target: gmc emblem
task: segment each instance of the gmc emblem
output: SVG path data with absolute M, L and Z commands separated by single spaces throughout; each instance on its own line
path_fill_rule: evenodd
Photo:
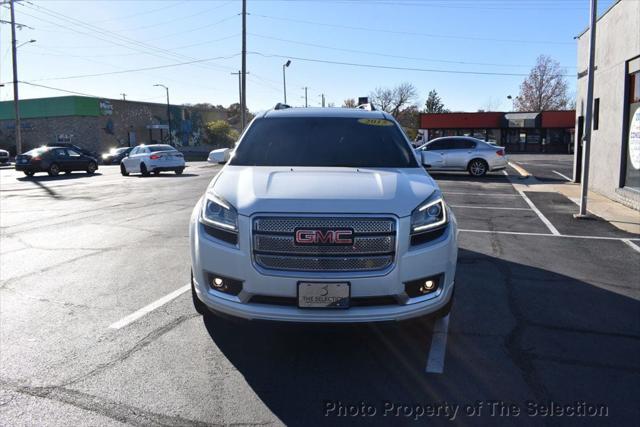
M 319 229 L 296 229 L 295 234 L 294 241 L 296 245 L 336 246 L 352 246 L 354 242 L 353 236 L 354 232 L 352 229 L 334 229 L 323 228 Z

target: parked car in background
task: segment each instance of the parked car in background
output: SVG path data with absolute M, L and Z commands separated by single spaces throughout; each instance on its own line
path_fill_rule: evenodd
M 144 176 L 148 176 L 151 173 L 158 174 L 163 171 L 172 171 L 179 175 L 183 173 L 185 167 L 185 162 L 183 154 L 170 145 L 162 144 L 155 144 L 153 145 L 140 145 L 132 149 L 127 156 L 123 158 L 120 164 L 121 174 L 126 177 L 131 173 L 140 173 Z
M 8 151 L 0 149 L 0 164 L 6 165 L 10 163 L 10 155 Z
M 53 144 L 47 144 L 46 147 L 58 147 L 69 148 L 74 150 L 86 156 L 91 157 L 97 162 L 101 158 L 97 152 L 89 150 L 74 144 L 67 142 L 58 142 Z
M 453 136 L 433 139 L 416 149 L 419 159 L 428 171 L 468 171 L 471 176 L 484 176 L 487 172 L 505 169 L 508 162 L 504 148 L 472 137 Z
M 135 147 L 122 147 L 118 148 L 112 148 L 109 152 L 105 153 L 101 156 L 103 164 L 107 165 L 120 164 L 121 160 L 129 154 L 129 152 Z
M 233 150 L 229 148 L 223 148 L 219 149 L 213 150 L 209 153 L 208 159 L 208 163 L 223 164 L 229 161 Z
M 92 157 L 88 156 L 73 149 L 62 147 L 41 147 L 29 151 L 26 153 L 16 156 L 15 167 L 16 171 L 22 171 L 25 175 L 32 176 L 38 172 L 46 172 L 51 176 L 55 176 L 62 172 L 70 173 L 73 171 L 85 171 L 89 174 L 94 174 L 98 168 L 97 161 Z

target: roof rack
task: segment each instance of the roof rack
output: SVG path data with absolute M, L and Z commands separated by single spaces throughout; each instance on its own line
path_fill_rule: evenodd
M 283 103 L 281 103 L 280 102 L 276 104 L 274 108 L 276 110 L 281 110 L 291 108 L 291 106 Z

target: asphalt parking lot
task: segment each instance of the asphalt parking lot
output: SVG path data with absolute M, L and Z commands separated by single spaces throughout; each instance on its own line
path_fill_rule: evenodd
M 232 322 L 194 313 L 188 288 L 189 262 L 187 226 L 192 208 L 219 167 L 191 162 L 183 176 L 121 177 L 117 167 L 101 167 L 95 177 L 82 174 L 26 179 L 11 169 L 0 169 L 1 280 L 0 295 L 0 425 L 193 425 L 260 424 L 317 425 L 332 423 L 408 424 L 431 423 L 548 425 L 553 424 L 633 425 L 640 417 L 637 399 L 640 393 L 640 236 L 622 232 L 602 220 L 574 221 L 575 204 L 559 194 L 524 191 L 513 168 L 480 179 L 461 174 L 435 174 L 461 230 L 455 304 L 447 321 L 424 320 L 381 325 L 308 326 L 254 322 Z M 553 160 L 539 157 L 530 161 L 554 166 Z

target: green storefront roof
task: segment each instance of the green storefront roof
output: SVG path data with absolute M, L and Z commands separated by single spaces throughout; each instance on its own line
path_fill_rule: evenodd
M 27 99 L 19 101 L 21 119 L 44 118 L 50 117 L 73 116 L 99 116 L 100 112 L 99 99 L 90 97 L 72 96 L 66 96 L 62 97 L 41 98 L 33 99 Z M 0 103 L 0 120 L 11 120 L 15 118 L 13 101 L 4 101 Z

